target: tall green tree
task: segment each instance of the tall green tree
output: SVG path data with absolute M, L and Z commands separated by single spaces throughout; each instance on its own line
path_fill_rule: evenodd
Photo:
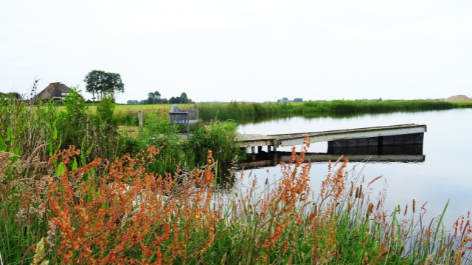
M 186 93 L 184 91 L 182 94 L 181 92 L 180 99 L 180 103 L 188 103 L 189 101 Z
M 169 99 L 169 103 L 172 104 L 176 104 L 180 103 L 180 99 L 179 97 L 175 98 L 177 97 L 172 97 Z
M 161 94 L 157 91 L 153 92 L 148 93 L 148 98 L 147 103 L 150 104 L 154 104 L 161 103 Z
M 101 98 L 103 97 L 104 93 L 110 93 L 114 96 L 115 93 L 124 93 L 124 85 L 121 78 L 120 74 L 107 72 L 100 70 L 91 70 L 86 76 L 84 80 L 86 84 L 86 92 L 92 93 L 95 101 L 95 94 Z

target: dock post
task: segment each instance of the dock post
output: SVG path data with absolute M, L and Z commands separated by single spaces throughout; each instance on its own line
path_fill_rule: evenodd
M 268 150 L 268 153 L 272 152 L 271 151 L 271 146 L 269 145 L 267 146 Z
M 279 141 L 275 139 L 274 141 L 273 139 L 273 144 L 274 152 L 277 152 L 278 142 Z
M 251 146 L 251 154 L 255 154 L 255 146 Z
M 262 152 L 262 146 L 258 146 L 258 154 Z
M 138 110 L 138 112 L 139 126 L 142 127 L 143 125 L 143 114 L 142 110 Z

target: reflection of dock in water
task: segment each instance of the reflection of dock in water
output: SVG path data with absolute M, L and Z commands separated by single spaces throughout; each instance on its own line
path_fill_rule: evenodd
M 327 153 L 305 153 L 305 161 L 317 162 L 336 161 L 341 155 L 352 161 L 393 162 L 424 162 L 423 148 L 424 134 L 426 131 L 426 125 L 410 124 L 403 124 L 399 125 L 384 126 L 317 132 L 312 132 L 288 134 L 268 135 L 240 134 L 235 140 L 241 142 L 241 147 L 246 148 L 251 147 L 251 153 L 247 161 L 240 163 L 241 167 L 249 168 L 274 166 L 281 162 L 289 162 L 291 152 L 277 152 L 277 146 L 287 146 L 303 144 L 305 137 L 308 136 L 312 143 L 317 142 L 328 142 L 328 148 Z M 262 146 L 267 146 L 268 153 L 262 151 Z M 256 146 L 258 151 L 256 156 Z
M 423 155 L 423 144 L 414 144 L 416 145 L 390 146 L 371 146 L 351 147 L 329 148 L 328 153 L 305 153 L 305 161 L 318 162 L 336 161 L 342 155 L 350 161 L 355 162 L 367 161 L 374 162 L 400 162 L 404 163 L 413 162 L 420 163 L 425 161 L 425 155 Z M 238 164 L 239 166 L 247 169 L 254 168 L 275 166 L 281 162 L 289 163 L 291 152 L 261 152 L 257 154 L 248 154 L 248 159 Z
M 251 153 L 255 154 L 256 146 L 261 153 L 263 146 L 267 146 L 269 151 L 273 150 L 276 151 L 278 146 L 302 145 L 306 136 L 310 137 L 311 143 L 320 142 L 328 142 L 329 149 L 335 148 L 376 146 L 380 147 L 384 146 L 407 145 L 412 145 L 423 144 L 424 133 L 426 132 L 426 125 L 410 124 L 403 124 L 399 125 L 360 128 L 341 130 L 336 130 L 317 132 L 312 132 L 285 134 L 270 135 L 248 134 L 239 134 L 235 140 L 241 142 L 241 147 L 251 147 Z

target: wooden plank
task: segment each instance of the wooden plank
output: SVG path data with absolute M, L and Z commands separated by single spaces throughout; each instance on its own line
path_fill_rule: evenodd
M 242 142 L 240 147 L 264 146 L 272 145 L 275 138 L 275 137 L 258 134 L 240 134 L 236 137 L 235 141 Z
M 270 146 L 274 146 L 274 150 L 276 150 L 277 146 L 285 146 L 302 145 L 306 135 L 308 135 L 312 143 L 319 142 L 368 138 L 388 136 L 386 137 L 409 134 L 421 134 L 427 131 L 426 125 L 410 124 L 400 124 L 402 125 L 384 126 L 351 129 L 341 130 L 336 130 L 316 132 L 297 133 L 291 134 L 275 134 L 271 135 L 251 134 L 239 134 L 234 141 L 241 141 L 241 147 L 261 146 L 265 145 Z
M 277 137 L 281 146 L 287 146 L 298 145 L 303 144 L 304 139 L 306 134 L 309 136 L 312 143 L 319 142 L 342 140 L 352 139 L 367 138 L 383 136 L 391 136 L 409 134 L 422 133 L 426 132 L 426 125 L 406 125 L 401 126 L 393 126 L 377 127 L 343 130 L 316 132 L 301 134 L 269 135 Z

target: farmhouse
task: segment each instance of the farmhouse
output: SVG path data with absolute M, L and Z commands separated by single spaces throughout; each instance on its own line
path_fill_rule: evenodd
M 37 95 L 38 100 L 39 99 L 46 100 L 59 100 L 61 101 L 65 99 L 65 96 L 69 94 L 70 88 L 64 84 L 59 82 L 54 82 L 56 83 L 51 83 Z

